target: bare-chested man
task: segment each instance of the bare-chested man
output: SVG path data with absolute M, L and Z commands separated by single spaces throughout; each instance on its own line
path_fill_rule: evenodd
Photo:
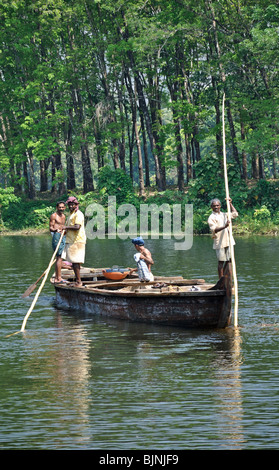
M 58 202 L 56 206 L 56 211 L 51 215 L 49 223 L 49 228 L 52 235 L 52 247 L 54 252 L 60 239 L 63 228 L 65 224 L 65 217 L 64 213 L 65 209 L 65 202 Z M 61 276 L 62 260 L 62 253 L 65 247 L 66 236 L 63 236 L 63 238 L 56 255 L 55 277 L 54 283 L 60 283 L 64 282 Z
M 139 259 L 144 261 L 147 267 L 149 273 L 148 280 L 153 282 L 154 278 L 154 277 L 151 271 L 151 267 L 154 263 L 151 253 L 144 245 L 144 240 L 140 237 L 136 237 L 138 238 L 132 239 L 132 242 L 136 249 L 139 253 L 140 254 Z

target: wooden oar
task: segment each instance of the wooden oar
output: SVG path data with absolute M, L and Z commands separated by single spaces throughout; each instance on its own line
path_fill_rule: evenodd
M 24 331 L 28 317 L 29 317 L 36 303 L 42 289 L 45 283 L 54 260 L 57 252 L 62 241 L 65 231 L 62 231 L 61 236 L 54 252 L 51 259 L 47 269 L 46 269 L 43 280 L 37 292 L 29 309 L 23 321 L 22 325 L 21 330 L 12 334 L 7 336 L 8 337 L 19 333 Z
M 234 287 L 235 302 L 234 307 L 234 326 L 237 327 L 238 323 L 238 284 L 236 272 L 236 266 L 234 254 L 234 249 L 232 233 L 232 226 L 230 216 L 230 212 L 229 191 L 227 171 L 226 155 L 225 132 L 225 120 L 224 116 L 225 112 L 225 92 L 223 98 L 223 108 L 222 112 L 223 130 L 223 157 L 224 169 L 225 183 L 226 193 L 227 205 L 228 219 L 230 220 L 229 229 L 230 253 L 231 253 L 232 269 L 233 273 Z
M 22 298 L 24 298 L 30 295 L 34 290 L 37 286 L 38 283 L 42 278 L 45 275 L 46 271 L 46 269 L 39 278 L 33 284 L 29 286 L 22 296 Z M 55 258 L 51 266 L 51 268 L 56 261 Z

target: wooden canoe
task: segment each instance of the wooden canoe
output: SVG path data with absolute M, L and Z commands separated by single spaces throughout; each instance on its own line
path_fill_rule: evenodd
M 83 277 L 83 286 L 79 287 L 69 284 L 55 284 L 56 296 L 56 304 L 59 308 L 118 319 L 189 328 L 224 328 L 230 325 L 231 319 L 231 304 L 232 294 L 231 277 L 228 272 L 215 284 L 206 284 L 203 279 L 184 279 L 180 276 L 176 277 L 155 277 L 154 281 L 146 283 L 139 282 L 138 278 L 129 278 L 119 281 L 112 281 L 100 279 L 96 276 L 91 280 L 88 272 L 87 278 Z

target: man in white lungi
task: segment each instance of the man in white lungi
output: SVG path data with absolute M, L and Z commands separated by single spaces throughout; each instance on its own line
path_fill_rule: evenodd
M 70 214 L 67 219 L 66 225 L 62 228 L 66 230 L 66 243 L 65 247 L 66 251 L 66 260 L 72 263 L 73 268 L 76 278 L 75 286 L 79 287 L 82 286 L 80 274 L 80 266 L 84 263 L 85 255 L 86 236 L 85 232 L 84 221 L 84 217 L 83 213 L 79 209 L 79 204 L 77 199 L 73 196 L 68 198 L 66 202 L 69 208 Z
M 214 240 L 213 247 L 216 251 L 216 255 L 218 260 L 218 273 L 220 279 L 223 275 L 226 263 L 230 262 L 231 258 L 229 238 L 229 228 L 230 220 L 228 220 L 228 214 L 221 212 L 221 203 L 219 199 L 213 199 L 211 202 L 212 214 L 209 216 L 208 221 L 209 227 L 212 233 L 212 236 Z M 232 200 L 229 198 L 230 207 L 231 213 L 231 219 L 237 218 L 238 213 L 232 204 Z M 233 246 L 235 244 L 234 238 L 232 239 Z

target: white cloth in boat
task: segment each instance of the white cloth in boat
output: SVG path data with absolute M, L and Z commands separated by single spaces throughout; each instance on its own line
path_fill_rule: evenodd
M 139 279 L 142 281 L 152 281 L 154 280 L 154 276 L 153 275 L 149 270 L 146 263 L 143 259 L 140 259 L 140 253 L 136 253 L 134 256 L 134 258 L 137 264 L 138 272 Z

